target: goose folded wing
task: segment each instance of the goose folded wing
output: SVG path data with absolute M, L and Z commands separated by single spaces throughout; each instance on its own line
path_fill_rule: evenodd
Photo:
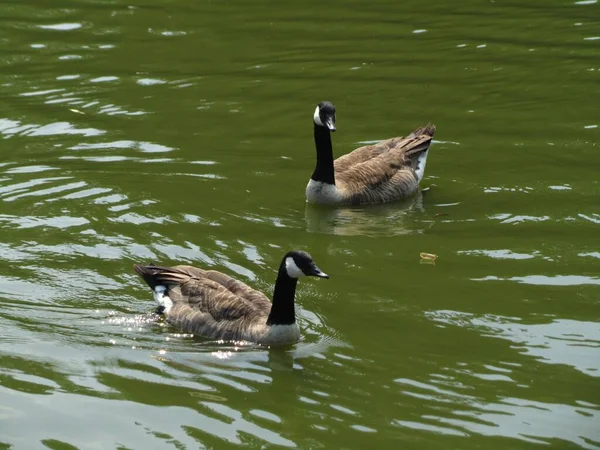
M 391 155 L 388 153 L 356 165 L 343 172 L 337 176 L 336 181 L 350 191 L 355 192 L 359 192 L 364 189 L 371 189 L 389 181 L 405 164 L 405 159 L 402 153 Z
M 338 174 L 350 169 L 356 165 L 366 162 L 383 154 L 396 147 L 398 142 L 406 138 L 400 137 L 393 138 L 381 141 L 376 144 L 367 145 L 360 147 L 350 153 L 340 157 L 334 161 L 334 165 L 335 173 Z
M 256 305 L 261 308 L 266 308 L 270 310 L 271 304 L 270 300 L 263 293 L 232 277 L 218 271 L 210 270 L 204 270 L 189 266 L 176 266 L 175 268 L 190 275 L 191 277 L 199 279 L 206 279 L 214 281 L 232 293 Z
M 227 275 L 217 271 L 207 271 L 207 278 L 212 280 L 218 283 L 234 294 L 246 300 L 260 308 L 266 309 L 270 311 L 271 306 L 271 302 L 265 294 L 259 291 L 254 289 L 246 284 Z
M 391 152 L 403 151 L 411 154 L 419 152 L 428 148 L 435 132 L 435 126 L 431 123 L 416 129 L 406 137 L 395 137 L 383 140 L 375 144 L 362 146 L 349 153 L 338 158 L 334 162 L 335 173 L 340 174 L 352 168 L 357 165 L 374 159 Z
M 200 269 L 183 266 L 175 267 L 145 266 L 145 274 L 152 279 L 153 285 L 161 284 L 169 287 L 168 294 L 176 307 L 185 305 L 193 309 L 209 314 L 216 320 L 235 320 L 241 317 L 265 314 L 263 308 L 235 294 L 219 283 L 210 279 L 205 276 L 206 271 Z
M 220 284 L 212 280 L 206 278 L 200 279 L 194 278 L 190 278 L 181 282 L 169 291 L 169 295 L 175 304 L 180 303 L 186 303 L 190 308 L 207 313 L 217 321 L 233 321 L 237 319 L 263 315 L 268 312 L 242 297 L 236 295 Z
M 338 178 L 338 187 L 348 194 L 350 204 L 381 203 L 408 196 L 414 194 L 418 189 L 418 183 L 415 173 L 410 167 L 410 160 L 401 152 L 389 152 L 379 157 L 361 164 L 341 174 Z

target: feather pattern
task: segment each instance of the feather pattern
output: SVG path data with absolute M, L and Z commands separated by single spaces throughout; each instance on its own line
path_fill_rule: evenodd
M 290 252 L 284 257 L 277 278 L 273 303 L 261 292 L 254 289 L 242 282 L 220 272 L 183 265 L 168 267 L 153 265 L 134 265 L 134 269 L 154 291 L 159 286 L 164 286 L 173 305 L 166 314 L 167 322 L 187 332 L 206 337 L 237 341 L 242 340 L 256 342 L 268 345 L 292 343 L 298 341 L 300 335 L 295 319 L 294 296 L 297 279 L 288 276 L 285 266 L 285 258 L 295 254 L 309 255 L 304 252 Z M 319 270 L 311 259 L 312 267 L 316 268 L 314 273 L 306 274 L 324 277 L 328 276 Z

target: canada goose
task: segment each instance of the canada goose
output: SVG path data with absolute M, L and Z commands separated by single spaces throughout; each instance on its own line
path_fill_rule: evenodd
M 275 284 L 272 304 L 264 294 L 225 274 L 212 270 L 206 270 L 184 265 L 169 267 L 134 265 L 134 269 L 154 292 L 154 299 L 159 305 L 157 312 L 165 315 L 167 322 L 181 329 L 204 337 L 235 341 L 242 340 L 268 345 L 296 343 L 300 336 L 296 322 L 294 297 L 298 278 L 302 276 L 330 277 L 319 269 L 309 254 L 302 251 L 290 251 L 282 259 Z
M 332 205 L 384 203 L 408 197 L 417 192 L 419 182 L 423 178 L 428 151 L 435 129 L 434 124 L 429 124 L 414 131 L 406 137 L 397 137 L 385 140 L 373 145 L 367 145 L 356 149 L 352 152 L 334 160 L 330 133 L 336 130 L 335 106 L 330 102 L 326 101 L 318 104 L 314 112 L 314 136 L 317 153 L 317 164 L 306 189 L 307 202 Z

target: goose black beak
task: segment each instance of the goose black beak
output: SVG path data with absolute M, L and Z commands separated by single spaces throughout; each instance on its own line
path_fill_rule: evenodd
M 320 269 L 316 268 L 312 274 L 311 275 L 322 278 L 329 279 L 329 275 L 321 271 Z
M 330 131 L 334 132 L 336 131 L 336 127 L 335 122 L 333 118 L 327 118 L 325 122 L 325 124 Z

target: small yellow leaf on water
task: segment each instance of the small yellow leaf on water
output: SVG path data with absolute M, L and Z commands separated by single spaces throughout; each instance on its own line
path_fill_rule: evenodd
M 71 112 L 72 110 L 72 112 L 80 114 L 85 115 L 85 113 L 79 110 L 75 109 L 70 109 Z
M 421 259 L 425 260 L 434 261 L 437 259 L 437 255 L 429 253 L 421 252 L 420 255 Z

